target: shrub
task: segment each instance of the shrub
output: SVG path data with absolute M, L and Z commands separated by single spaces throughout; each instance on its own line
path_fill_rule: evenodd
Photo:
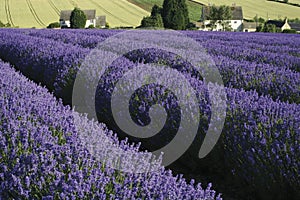
M 46 27 L 49 28 L 51 29 L 52 28 L 60 28 L 60 23 L 58 22 L 54 22 L 52 23 L 51 23 Z
M 11 24 L 9 23 L 4 24 L 1 20 L 0 23 L 0 28 L 11 27 Z
M 91 24 L 91 25 L 88 26 L 88 29 L 94 29 L 95 27 L 95 26 Z
M 291 33 L 296 34 L 298 32 L 294 29 L 286 29 L 281 32 L 283 33 Z

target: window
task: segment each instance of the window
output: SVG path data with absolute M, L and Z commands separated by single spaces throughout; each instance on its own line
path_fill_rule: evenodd
M 234 21 L 235 25 L 237 22 L 238 21 Z

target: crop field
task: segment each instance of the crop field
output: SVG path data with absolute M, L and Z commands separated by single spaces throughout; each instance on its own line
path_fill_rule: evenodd
M 186 1 L 187 7 L 188 7 L 189 15 L 190 20 L 194 22 L 198 21 L 201 18 L 202 6 L 197 3 L 196 3 L 192 1 Z M 155 5 L 162 6 L 163 2 L 163 0 L 128 0 L 128 2 L 130 2 L 150 12 L 154 4 Z
M 295 34 L 213 32 L 187 31 L 176 32 L 140 30 L 134 31 L 112 30 L 76 30 L 0 29 L 0 199 L 38 199 L 54 197 L 58 199 L 198 199 L 232 199 L 236 200 L 263 199 L 299 199 L 300 176 L 300 36 Z M 199 108 L 199 112 L 187 120 L 191 125 L 196 121 L 195 137 L 185 151 L 169 166 L 163 167 L 164 160 L 173 154 L 166 150 L 164 155 L 154 162 L 149 152 L 144 150 L 154 151 L 172 144 L 181 130 L 180 123 L 185 119 L 183 113 L 192 113 Z M 156 113 L 149 108 L 156 104 L 162 106 L 167 114 L 166 119 L 156 135 L 146 138 L 132 135 L 119 126 L 118 119 L 129 119 L 141 127 L 151 126 L 156 120 Z M 216 125 L 214 129 L 222 132 L 211 152 L 203 158 L 199 158 L 199 148 L 207 142 L 203 134 L 210 135 L 208 122 L 214 119 L 216 124 L 221 123 L 223 115 L 224 119 L 222 128 Z M 88 84 L 96 80 L 97 85 L 91 93 L 94 97 L 92 104 L 98 123 L 90 119 L 90 112 L 82 110 L 86 102 L 90 101 L 89 90 L 95 87 Z M 115 110 L 114 106 L 123 104 L 118 99 L 127 94 L 121 92 L 135 88 L 125 107 L 131 114 L 125 115 L 122 110 Z M 176 149 L 190 139 L 189 131 L 183 131 Z M 223 103 L 219 99 L 214 108 L 214 101 L 223 91 L 226 97 Z M 150 81 L 154 78 L 147 73 L 159 74 L 158 83 Z M 165 85 L 173 85 L 183 88 L 174 92 Z M 126 76 L 132 81 L 122 87 L 121 83 Z M 222 81 L 218 83 L 213 66 L 217 69 Z M 181 98 L 190 102 L 187 107 L 180 103 Z M 204 65 L 204 70 L 197 71 L 196 65 Z M 182 44 L 193 41 L 195 46 L 191 42 L 186 50 Z M 211 81 L 207 75 L 211 70 L 214 72 Z M 176 55 L 176 52 L 184 52 L 188 57 Z M 155 45 L 165 45 L 169 48 L 155 48 Z M 190 89 L 182 86 L 185 81 L 189 84 Z M 95 66 L 106 70 L 93 71 Z M 222 105 L 226 105 L 225 113 L 221 111 Z M 203 51 L 196 51 L 198 44 Z M 141 88 L 139 80 L 145 83 Z M 78 79 L 86 82 L 79 84 Z
M 237 7 L 238 6 L 242 6 L 243 10 L 244 18 L 249 19 L 253 19 L 256 15 L 263 18 L 268 19 L 268 18 L 273 19 L 283 19 L 286 17 L 291 18 L 295 18 L 300 17 L 299 12 L 300 14 L 300 7 L 297 7 L 271 1 L 261 0 L 257 0 L 253 1 L 245 0 L 236 1 L 228 0 L 209 0 L 211 1 L 203 0 L 195 0 L 193 1 L 199 2 L 205 5 L 211 4 L 220 5 L 227 5 L 231 6 L 235 1 Z M 300 2 L 297 0 L 292 0 L 291 2 L 295 3 Z
M 132 4 L 125 0 L 20 0 L 0 0 L 0 21 L 6 23 L 8 22 L 13 25 L 22 28 L 29 28 L 33 27 L 40 28 L 44 27 L 45 28 L 48 24 L 59 20 L 59 15 L 61 10 L 72 10 L 76 6 L 82 9 L 96 9 L 96 15 L 106 15 L 107 21 L 112 27 L 125 26 L 138 26 L 140 22 L 143 17 L 148 15 L 150 13 L 141 8 Z

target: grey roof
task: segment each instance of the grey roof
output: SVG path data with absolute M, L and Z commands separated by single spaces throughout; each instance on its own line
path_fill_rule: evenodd
M 231 6 L 230 9 L 231 7 L 232 15 L 232 20 L 243 20 L 243 16 L 242 7 L 240 6 Z M 210 12 L 211 6 L 203 6 L 202 9 L 202 20 L 206 20 L 208 17 Z M 221 6 L 215 6 L 218 8 Z
M 60 14 L 60 21 L 66 21 L 70 20 L 70 18 L 72 10 L 62 10 Z M 96 18 L 96 10 L 82 10 L 85 14 L 87 16 L 87 20 L 94 19 Z
M 97 26 L 101 26 L 105 27 L 106 23 L 106 16 L 97 16 L 96 19 L 96 26 L 99 25 Z
M 283 21 L 273 20 L 269 20 L 265 23 L 268 24 L 273 24 L 278 28 L 280 28 L 284 26 L 285 22 Z
M 291 29 L 295 29 L 296 31 L 300 31 L 300 24 L 298 23 L 296 23 L 288 22 L 289 26 L 290 24 Z
M 244 22 L 243 24 L 243 28 L 246 29 L 256 29 L 257 23 L 255 22 Z

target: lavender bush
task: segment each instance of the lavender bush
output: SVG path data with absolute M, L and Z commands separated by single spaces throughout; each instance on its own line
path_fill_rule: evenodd
M 129 199 L 221 199 L 219 194 L 216 198 L 216 192 L 211 189 L 211 183 L 207 189 L 202 189 L 201 184 L 194 185 L 194 181 L 188 183 L 180 176 L 174 177 L 170 171 L 164 170 L 157 162 L 158 170 L 147 174 L 122 173 L 108 167 L 102 162 L 96 160 L 82 143 L 79 137 L 87 132 L 92 132 L 91 137 L 101 142 L 105 136 L 118 147 L 129 153 L 134 152 L 143 153 L 138 151 L 138 146 L 129 144 L 125 141 L 118 141 L 117 137 L 102 124 L 94 123 L 88 120 L 83 116 L 78 115 L 78 119 L 74 119 L 74 113 L 55 99 L 45 88 L 37 85 L 15 71 L 7 64 L 0 62 L 0 89 L 1 97 L 0 102 L 1 108 L 0 133 L 0 181 L 0 198 L 11 199 Z M 73 123 L 77 122 L 83 128 L 79 131 Z M 142 162 L 147 165 L 146 161 Z
M 291 197 L 295 197 L 300 184 L 299 180 L 300 168 L 300 150 L 299 143 L 300 139 L 299 74 L 299 36 L 292 36 L 280 35 L 280 40 L 272 34 L 254 34 L 183 32 L 204 45 L 215 61 L 227 87 L 228 105 L 226 122 L 221 141 L 214 155 L 224 155 L 224 161 L 213 160 L 212 165 L 227 165 L 241 180 L 257 190 L 262 190 L 262 193 L 278 191 L 274 197 L 281 198 L 285 191 L 289 192 Z M 96 42 L 112 35 L 117 32 L 93 31 L 71 31 L 68 39 L 61 38 L 62 33 L 49 31 L 41 32 L 35 30 L 29 33 L 25 31 L 0 30 L 0 58 L 10 62 L 25 75 L 38 82 L 42 83 L 52 90 L 57 97 L 62 97 L 66 103 L 70 102 L 70 93 L 75 75 L 84 57 L 88 54 L 89 50 L 81 47 L 94 48 Z M 201 142 L 210 114 L 208 105 L 203 103 L 207 100 L 206 86 L 199 75 L 193 73 L 190 63 L 169 53 L 151 49 L 132 52 L 114 62 L 104 84 L 98 86 L 98 117 L 112 129 L 122 134 L 112 121 L 109 106 L 110 95 L 115 82 L 130 68 L 134 68 L 137 63 L 162 63 L 168 65 L 186 75 L 198 94 L 198 98 L 204 101 L 198 105 L 202 112 L 203 124 L 199 124 L 199 133 L 187 156 L 184 160 L 186 165 L 202 165 L 196 160 L 189 161 L 189 157 L 195 158 L 195 151 Z M 136 122 L 147 124 L 147 111 L 151 104 L 138 104 L 132 100 L 132 108 Z M 170 93 L 169 100 L 163 105 L 176 110 L 176 100 Z M 141 90 L 138 96 L 146 92 L 150 94 L 155 92 L 152 85 Z M 177 120 L 176 117 L 170 119 L 168 130 L 175 129 Z M 161 138 L 157 138 L 149 144 L 156 143 L 163 146 Z M 155 93 L 162 94 L 166 93 L 166 88 L 159 88 Z M 76 35 L 76 43 L 69 39 Z M 232 43 L 236 46 L 228 48 Z M 20 43 L 21 39 L 27 43 Z M 235 42 L 237 35 L 239 39 Z

